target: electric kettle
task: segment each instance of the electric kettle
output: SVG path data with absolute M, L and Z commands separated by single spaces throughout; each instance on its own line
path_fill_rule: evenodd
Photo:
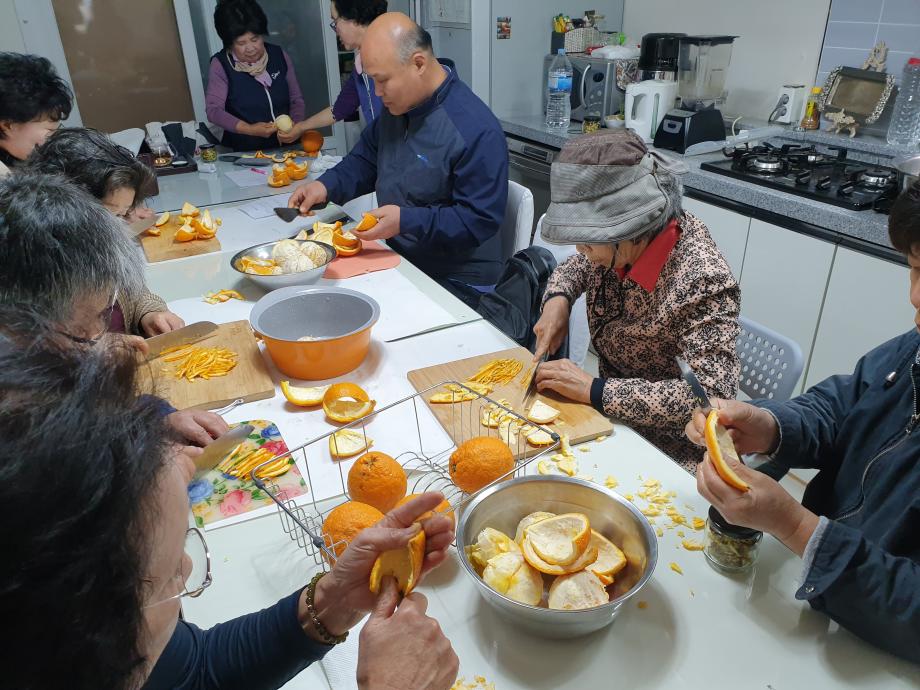
M 678 91 L 678 85 L 677 81 L 647 80 L 627 85 L 624 108 L 625 116 L 625 127 L 633 130 L 647 143 L 651 143 L 661 121 L 667 112 L 673 108 Z

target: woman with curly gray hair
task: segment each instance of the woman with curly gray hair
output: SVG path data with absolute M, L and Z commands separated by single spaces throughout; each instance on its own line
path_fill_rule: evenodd
M 740 288 L 703 222 L 681 209 L 680 165 L 649 151 L 632 131 L 620 130 L 582 137 L 566 145 L 552 167 L 552 200 L 542 226 L 542 239 L 552 244 L 576 244 L 578 252 L 560 265 L 552 275 L 544 296 L 542 315 L 534 329 L 537 336 L 536 358 L 556 352 L 567 333 L 571 305 L 585 293 L 591 338 L 599 359 L 599 376 L 595 378 L 566 359 L 540 364 L 536 376 L 538 387 L 593 406 L 602 413 L 629 424 L 692 473 L 699 461 L 699 453 L 682 433 L 693 407 L 693 394 L 680 377 L 674 356 L 685 358 L 711 396 L 734 398 L 741 367 L 734 348 L 739 329 Z

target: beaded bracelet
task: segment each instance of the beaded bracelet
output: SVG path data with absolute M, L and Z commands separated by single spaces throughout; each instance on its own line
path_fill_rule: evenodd
M 314 603 L 316 585 L 323 576 L 328 573 L 320 572 L 313 577 L 307 588 L 305 603 L 306 601 L 307 612 L 313 627 L 317 634 L 324 643 L 330 645 L 336 645 L 345 642 L 348 636 L 348 632 L 337 636 L 331 634 L 319 619 Z

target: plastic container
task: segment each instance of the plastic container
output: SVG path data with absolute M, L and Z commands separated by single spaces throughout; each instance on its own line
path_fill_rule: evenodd
M 814 86 L 812 89 L 807 101 L 803 118 L 799 126 L 806 130 L 817 130 L 820 125 L 820 113 L 818 109 L 818 99 L 822 91 L 821 87 Z
M 752 567 L 757 559 L 763 536 L 762 532 L 728 523 L 716 509 L 711 506 L 706 525 L 706 542 L 704 552 L 707 559 L 716 569 L 725 572 L 740 572 Z
M 888 143 L 895 146 L 912 149 L 920 148 L 920 58 L 912 57 L 907 63 L 903 71 L 898 94 L 892 114 L 887 136 Z
M 553 129 L 568 129 L 571 118 L 571 97 L 573 78 L 573 67 L 566 55 L 564 49 L 559 49 L 549 68 L 547 80 L 547 93 L 545 119 L 546 127 Z

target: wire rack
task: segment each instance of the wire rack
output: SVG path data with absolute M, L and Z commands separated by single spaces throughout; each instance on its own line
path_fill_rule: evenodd
M 284 532 L 303 549 L 314 562 L 325 569 L 335 562 L 335 551 L 342 542 L 333 543 L 322 527 L 325 516 L 338 505 L 350 500 L 347 483 L 347 473 L 341 465 L 361 455 L 336 461 L 342 491 L 337 500 L 317 499 L 310 470 L 311 462 L 328 461 L 329 448 L 337 446 L 336 432 L 350 430 L 362 433 L 366 446 L 368 439 L 367 427 L 373 423 L 398 424 L 414 430 L 414 434 L 407 433 L 400 453 L 394 456 L 392 448 L 381 449 L 396 458 L 406 472 L 408 493 L 441 491 L 455 513 L 482 491 L 498 482 L 522 473 L 527 464 L 558 450 L 561 436 L 547 428 L 535 425 L 505 405 L 456 381 L 446 381 L 372 412 L 365 417 L 324 434 L 283 455 L 274 457 L 251 470 L 252 481 L 275 502 Z M 515 468 L 473 494 L 465 493 L 449 479 L 448 464 L 451 453 L 464 441 L 481 436 L 498 437 L 508 444 L 515 458 Z M 311 498 L 305 503 L 279 495 L 278 486 L 270 479 L 262 479 L 257 476 L 261 468 L 280 458 L 292 458 L 305 468 Z M 445 442 L 441 434 L 427 434 L 423 428 L 437 418 L 425 402 L 434 392 L 451 392 L 453 402 L 437 405 L 443 414 L 439 421 L 450 439 Z M 534 448 L 520 431 L 529 427 L 546 431 L 553 441 L 547 445 Z

